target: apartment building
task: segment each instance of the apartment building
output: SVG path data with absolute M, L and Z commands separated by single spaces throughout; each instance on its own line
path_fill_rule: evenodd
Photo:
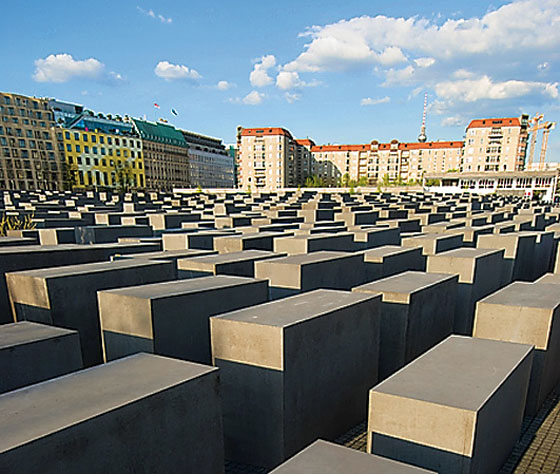
M 142 142 L 146 188 L 156 190 L 171 191 L 175 188 L 186 188 L 191 186 L 190 177 L 189 154 L 189 147 L 182 133 L 171 125 L 158 122 L 153 122 L 137 119 L 132 119 L 132 123 Z
M 472 120 L 466 130 L 466 136 L 463 167 L 462 171 L 473 172 L 496 171 L 518 171 L 524 169 L 527 148 L 528 130 L 528 115 L 522 115 L 521 117 L 480 119 Z
M 190 181 L 191 187 L 212 188 L 234 188 L 234 158 L 225 147 L 221 140 L 196 133 L 188 131 L 180 131 L 187 142 L 188 148 Z
M 48 105 L 48 100 L 10 93 L 0 93 L 0 189 L 24 190 L 43 189 L 56 190 L 62 188 L 62 179 L 61 166 L 63 162 L 62 151 L 62 132 L 55 128 L 54 116 Z
M 238 186 L 243 189 L 250 190 L 272 190 L 280 188 L 295 186 L 300 183 L 296 182 L 297 173 L 296 168 L 297 143 L 289 131 L 283 128 L 239 128 L 237 136 L 238 143 L 237 150 L 237 156 Z

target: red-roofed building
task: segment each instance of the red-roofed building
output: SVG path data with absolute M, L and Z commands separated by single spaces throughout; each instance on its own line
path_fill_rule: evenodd
M 499 171 L 518 171 L 524 169 L 526 155 L 528 134 L 527 129 L 528 115 L 522 115 L 521 117 L 476 119 L 471 121 L 466 130 L 463 171 L 470 172 Z
M 289 131 L 280 127 L 265 127 L 263 128 L 238 128 L 237 141 L 237 170 L 238 186 L 246 190 L 273 190 L 286 187 L 293 187 L 303 183 L 307 177 L 306 170 L 310 164 L 310 153 L 306 153 L 305 148 L 311 147 L 304 144 L 298 144 Z M 306 158 L 309 164 L 304 165 Z

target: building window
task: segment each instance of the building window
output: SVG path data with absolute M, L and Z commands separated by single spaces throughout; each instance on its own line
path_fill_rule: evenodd
M 88 136 L 87 134 L 83 134 L 82 137 L 83 137 L 83 141 L 86 142 L 88 141 Z

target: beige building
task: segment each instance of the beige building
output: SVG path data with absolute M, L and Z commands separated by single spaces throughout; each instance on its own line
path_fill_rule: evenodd
M 400 181 L 404 182 L 420 180 L 425 172 L 443 172 L 460 170 L 462 159 L 463 142 L 427 142 L 401 143 L 397 140 L 393 140 L 389 143 L 380 143 L 375 140 L 368 145 L 336 145 L 316 146 L 312 147 L 313 161 L 312 174 L 322 177 L 328 185 L 336 185 L 344 180 L 344 175 L 348 173 L 348 179 L 357 182 L 367 181 L 370 185 L 385 181 L 394 182 Z
M 296 166 L 295 166 L 297 143 L 288 130 L 281 128 L 240 128 L 238 132 L 238 151 L 237 155 L 238 187 L 247 190 L 258 190 L 262 189 L 271 190 L 297 185 L 296 180 Z
M 182 133 L 170 125 L 158 122 L 150 122 L 132 118 L 136 132 L 141 137 L 145 174 L 145 185 L 147 189 L 156 190 L 171 191 L 175 188 L 186 188 L 190 187 L 189 147 Z
M 528 133 L 527 129 L 528 115 L 523 115 L 518 118 L 493 118 L 472 120 L 466 130 L 464 161 L 462 171 L 471 172 L 498 171 L 514 171 L 523 170 L 525 166 Z
M 51 189 L 62 189 L 62 177 L 61 170 L 63 163 L 63 152 L 62 131 L 55 128 L 54 116 L 48 105 L 48 100 L 29 97 L 21 95 L 8 93 L 0 93 L 0 188 L 18 190 Z

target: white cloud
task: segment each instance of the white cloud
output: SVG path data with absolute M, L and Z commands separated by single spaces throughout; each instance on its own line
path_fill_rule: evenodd
M 241 101 L 243 104 L 250 105 L 258 105 L 262 103 L 265 97 L 265 94 L 257 91 L 253 90 L 244 97 Z
M 440 82 L 435 85 L 435 91 L 438 97 L 447 100 L 466 102 L 473 102 L 484 99 L 501 100 L 521 97 L 534 93 L 546 96 L 550 98 L 558 98 L 559 94 L 558 89 L 558 83 L 549 83 L 530 81 L 511 80 L 500 82 L 495 82 L 487 75 L 474 79 L 465 79 L 454 81 L 446 81 Z
M 167 81 L 180 80 L 196 80 L 202 77 L 197 71 L 188 67 L 184 65 L 175 65 L 166 61 L 160 61 L 156 66 L 154 70 L 155 74 L 159 77 L 163 78 Z
M 268 75 L 268 70 L 276 65 L 276 60 L 274 55 L 267 55 L 262 57 L 255 63 L 254 68 L 249 77 L 251 85 L 254 87 L 264 87 L 273 83 L 273 79 Z
M 285 66 L 286 70 L 300 72 L 309 71 L 313 72 L 339 70 L 365 64 L 390 66 L 405 61 L 407 56 L 420 60 L 419 67 L 426 67 L 426 59 L 451 59 L 476 55 L 490 55 L 511 52 L 543 50 L 554 51 L 560 43 L 560 0 L 520 0 L 505 5 L 478 18 L 459 19 L 448 19 L 443 22 L 416 17 L 404 18 L 388 17 L 383 15 L 358 17 L 323 26 L 313 26 L 300 36 L 311 38 L 299 56 Z
M 235 86 L 234 85 L 234 84 L 224 80 L 217 82 L 216 88 L 222 91 L 228 90 Z
M 301 99 L 301 95 L 296 93 L 286 92 L 285 95 L 285 97 L 288 103 L 293 103 Z
M 422 57 L 414 59 L 415 64 L 420 68 L 427 68 L 433 65 L 437 61 L 433 58 L 429 57 Z
M 276 84 L 279 89 L 283 90 L 287 90 L 292 89 L 297 87 L 301 87 L 305 84 L 300 78 L 297 72 L 280 71 L 277 76 L 276 80 Z
M 537 69 L 542 72 L 548 70 L 550 65 L 549 64 L 549 63 L 545 61 L 545 62 L 538 64 Z
M 105 65 L 93 57 L 85 60 L 76 60 L 69 54 L 51 54 L 45 58 L 35 60 L 35 71 L 32 79 L 38 82 L 46 82 L 63 83 L 75 78 L 90 79 L 98 80 L 104 78 Z
M 450 126 L 448 127 L 457 126 L 463 126 L 467 123 L 465 117 L 458 115 L 454 116 L 450 116 L 445 118 L 441 121 L 441 125 L 445 127 Z
M 166 17 L 160 14 L 156 13 L 151 9 L 147 10 L 144 9 L 139 6 L 136 6 L 138 10 L 145 15 L 154 19 L 158 19 L 161 23 L 169 24 L 173 21 L 171 17 Z
M 381 104 L 390 102 L 391 98 L 388 96 L 386 96 L 382 98 L 375 99 L 368 97 L 369 98 L 364 98 L 360 101 L 360 105 L 365 106 L 367 106 Z
M 403 85 L 408 85 L 412 84 L 415 80 L 416 69 L 411 65 L 409 65 L 402 69 L 390 69 L 385 72 L 386 80 L 384 84 L 385 86 L 398 84 Z

